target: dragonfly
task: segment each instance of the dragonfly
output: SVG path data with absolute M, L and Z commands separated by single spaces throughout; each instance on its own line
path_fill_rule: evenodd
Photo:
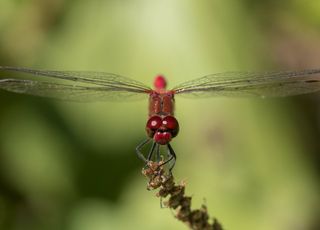
M 298 71 L 246 72 L 230 72 L 211 74 L 178 85 L 169 90 L 166 88 L 167 82 L 163 75 L 156 76 L 152 88 L 136 80 L 115 74 L 102 72 L 78 71 L 59 71 L 39 70 L 21 67 L 16 67 L 0 66 L 0 72 L 10 72 L 31 74 L 35 79 L 24 79 L 16 78 L 0 79 L 0 89 L 12 92 L 71 101 L 83 102 L 98 101 L 112 101 L 119 100 L 126 101 L 139 98 L 149 98 L 148 117 L 145 127 L 147 138 L 136 147 L 136 153 L 139 158 L 143 160 L 146 164 L 152 160 L 156 152 L 157 161 L 160 161 L 160 146 L 165 146 L 167 150 L 166 160 L 161 164 L 165 164 L 171 161 L 170 173 L 176 162 L 176 155 L 170 143 L 179 134 L 179 123 L 174 115 L 175 101 L 175 96 L 185 96 L 197 98 L 215 96 L 242 97 L 281 97 L 312 93 L 320 91 L 320 69 L 310 69 Z M 150 142 L 152 143 L 151 147 L 147 154 L 142 154 L 142 148 Z

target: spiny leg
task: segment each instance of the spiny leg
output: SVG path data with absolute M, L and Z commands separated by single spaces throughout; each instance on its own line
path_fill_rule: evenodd
M 173 160 L 172 166 L 169 168 L 170 174 L 172 170 L 175 165 L 176 159 L 176 155 L 173 149 L 169 143 L 167 144 L 168 150 L 168 155 L 170 155 L 169 159 L 168 159 L 160 165 L 158 166 L 162 166 L 168 163 L 172 160 Z
M 172 170 L 175 165 L 176 161 L 176 155 L 173 149 L 169 143 L 168 142 L 168 147 L 171 157 L 172 155 L 173 161 L 172 165 L 169 170 L 171 173 Z
M 167 144 L 168 152 L 168 154 L 169 158 L 161 164 L 158 166 L 162 166 L 168 163 L 173 159 L 173 156 L 174 155 L 170 154 L 170 152 Z
M 157 145 L 159 145 L 155 142 L 153 142 L 152 146 L 148 154 L 147 161 L 149 162 L 152 158 L 154 150 L 156 146 Z
M 155 142 L 154 143 L 153 141 L 152 146 L 148 154 L 147 160 L 146 162 L 146 166 L 145 164 L 144 168 L 148 168 L 149 167 L 148 163 L 151 161 L 152 161 L 154 151 L 157 146 L 157 150 L 159 148 L 159 144 Z
M 157 162 L 160 162 L 161 161 L 160 150 L 160 145 L 158 144 L 156 148 L 156 152 L 157 156 L 156 154 L 157 158 Z
M 145 145 L 151 141 L 151 139 L 147 139 L 145 140 L 139 144 L 136 148 L 136 153 L 139 158 L 145 162 L 147 162 L 147 159 L 146 159 L 141 151 L 141 150 Z

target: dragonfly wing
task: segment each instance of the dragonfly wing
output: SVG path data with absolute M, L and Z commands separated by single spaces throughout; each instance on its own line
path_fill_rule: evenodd
M 38 70 L 19 67 L 6 67 L 0 66 L 0 71 L 5 71 L 31 74 L 36 79 L 34 80 L 4 79 L 0 81 L 0 88 L 10 91 L 20 93 L 24 93 L 38 96 L 58 98 L 66 100 L 85 101 L 93 101 L 116 100 L 118 99 L 123 100 L 144 98 L 140 95 L 148 93 L 152 90 L 151 89 L 138 81 L 125 77 L 114 74 L 100 72 L 78 71 L 58 71 Z M 46 79 L 48 81 L 42 81 Z
M 63 84 L 50 82 L 26 80 L 14 79 L 0 79 L 0 89 L 1 89 L 13 92 L 57 99 L 69 101 L 81 102 L 110 101 L 126 98 L 126 100 L 133 100 L 145 98 L 146 96 L 145 94 L 137 92 L 124 90 L 120 88 L 118 89 L 108 87 L 96 86 L 72 85 Z
M 313 69 L 315 70 L 292 71 L 259 73 L 251 72 L 233 72 L 214 74 L 203 77 L 195 80 L 189 81 L 178 86 L 172 90 L 177 94 L 181 94 L 187 96 L 195 96 L 199 97 L 218 96 L 245 97 L 249 96 L 262 97 L 278 97 L 296 95 L 310 93 L 320 91 L 320 69 Z

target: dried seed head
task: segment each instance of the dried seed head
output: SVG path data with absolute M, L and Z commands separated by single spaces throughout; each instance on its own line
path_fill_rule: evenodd
M 181 221 L 187 224 L 191 229 L 200 230 L 223 230 L 221 226 L 215 218 L 212 224 L 209 223 L 209 216 L 207 211 L 207 207 L 204 205 L 199 209 L 191 210 L 191 197 L 185 195 L 185 190 L 186 182 L 182 181 L 179 185 L 175 185 L 174 178 L 171 173 L 166 173 L 163 166 L 163 161 L 159 162 L 155 162 L 149 161 L 147 164 L 147 168 L 143 169 L 142 172 L 149 180 L 147 187 L 148 190 L 160 189 L 159 190 L 156 195 L 162 198 L 169 196 L 169 199 L 163 202 L 163 205 L 170 208 L 176 210 L 176 218 Z

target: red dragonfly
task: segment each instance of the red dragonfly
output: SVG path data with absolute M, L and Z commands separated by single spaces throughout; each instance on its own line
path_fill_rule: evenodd
M 154 81 L 154 87 L 153 89 L 135 80 L 114 74 L 101 72 L 71 71 L 57 71 L 39 70 L 17 67 L 0 67 L 0 71 L 6 71 L 26 73 L 34 75 L 37 80 L 11 79 L 0 79 L 0 88 L 8 91 L 45 97 L 74 101 L 86 102 L 91 101 L 111 101 L 116 98 L 126 100 L 138 97 L 149 97 L 149 116 L 146 126 L 147 139 L 137 146 L 136 151 L 137 155 L 146 163 L 151 160 L 156 148 L 157 156 L 157 160 L 160 160 L 159 146 L 163 145 L 167 147 L 168 153 L 167 159 L 164 164 L 172 160 L 174 161 L 170 168 L 170 172 L 175 164 L 176 155 L 170 144 L 172 138 L 176 137 L 179 131 L 179 124 L 174 115 L 174 99 L 175 95 L 183 95 L 196 97 L 217 96 L 229 96 L 236 97 L 243 96 L 266 97 L 278 97 L 310 93 L 320 91 L 320 69 L 314 69 L 298 71 L 270 72 L 259 73 L 251 72 L 231 72 L 208 75 L 194 80 L 188 81 L 177 86 L 170 90 L 166 89 L 167 82 L 163 76 L 157 76 Z M 140 149 L 152 140 L 152 146 L 146 158 Z

